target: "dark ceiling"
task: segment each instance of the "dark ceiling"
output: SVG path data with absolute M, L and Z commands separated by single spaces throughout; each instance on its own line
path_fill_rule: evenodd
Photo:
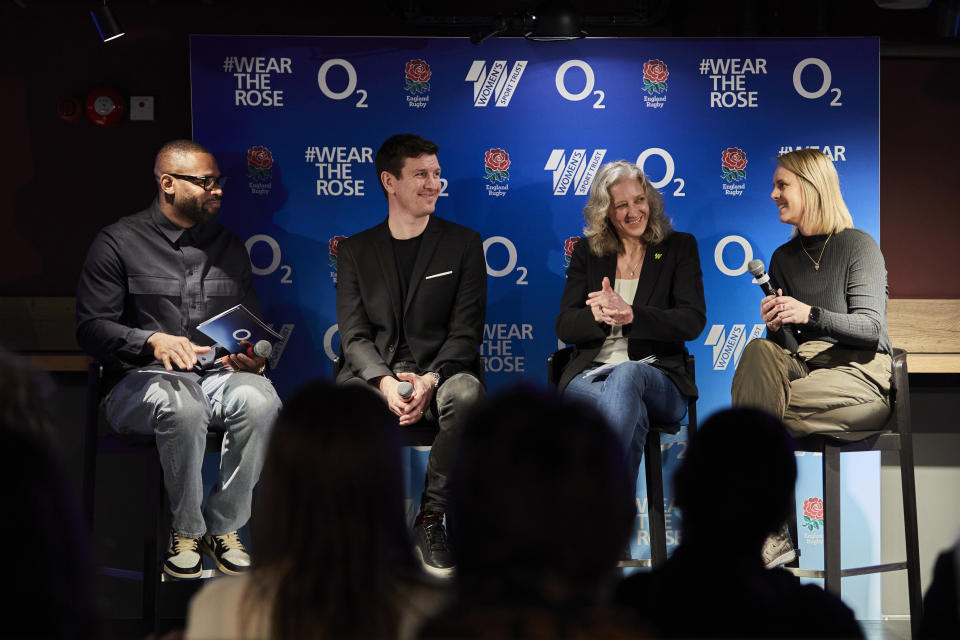
M 448 0 L 348 0 L 342 1 L 240 0 L 111 0 L 109 4 L 129 35 L 135 39 L 138 29 L 152 31 L 168 28 L 172 32 L 316 35 L 468 36 L 490 32 L 497 24 L 507 27 L 502 36 L 521 36 L 525 30 L 523 16 L 542 15 L 551 8 L 566 7 L 581 17 L 583 30 L 590 36 L 663 37 L 806 37 L 879 36 L 884 55 L 926 55 L 955 57 L 960 47 L 957 31 L 960 0 L 702 0 L 486 0 L 468 3 Z M 3 0 L 2 18 L 14 30 L 36 30 L 52 20 L 91 24 L 86 10 L 96 1 Z M 922 6 L 918 9 L 884 8 L 880 6 Z

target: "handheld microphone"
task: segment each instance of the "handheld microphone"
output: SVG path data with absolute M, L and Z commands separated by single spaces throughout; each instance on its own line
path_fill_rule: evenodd
M 765 271 L 763 262 L 757 259 L 748 261 L 747 269 L 767 296 L 771 295 L 776 296 L 777 292 L 769 276 Z M 787 323 L 782 323 L 781 327 L 784 337 L 784 346 L 794 354 L 798 352 L 798 344 L 791 325 Z
M 413 396 L 414 388 L 411 382 L 407 381 L 401 381 L 397 386 L 397 392 L 403 402 L 410 402 Z
M 755 259 L 748 262 L 747 269 L 751 275 L 755 278 L 758 284 L 766 295 L 777 295 L 776 291 L 773 286 L 769 276 L 765 271 L 763 262 L 759 260 Z
M 250 357 L 259 357 L 268 358 L 272 353 L 272 344 L 266 340 L 259 340 L 255 344 L 248 346 L 245 350 L 241 352 Z M 204 364 L 198 364 L 194 366 L 194 370 L 199 373 L 213 372 L 230 369 L 228 355 Z
M 253 345 L 248 346 L 245 353 L 250 357 L 259 357 L 268 358 L 272 353 L 272 344 L 266 340 L 259 340 Z

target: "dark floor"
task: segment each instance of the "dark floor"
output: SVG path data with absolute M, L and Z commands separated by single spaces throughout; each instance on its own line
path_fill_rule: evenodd
M 909 620 L 886 620 L 884 621 L 860 621 L 861 627 L 867 640 L 910 640 L 911 636 Z M 101 640 L 140 640 L 146 637 L 147 633 L 139 620 L 109 620 L 103 622 Z M 183 619 L 162 619 L 159 628 L 158 640 L 163 640 L 160 636 L 170 631 L 183 627 L 184 623 Z

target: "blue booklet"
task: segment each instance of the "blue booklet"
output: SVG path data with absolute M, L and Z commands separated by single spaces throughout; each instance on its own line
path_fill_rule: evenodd
M 243 304 L 239 304 L 205 321 L 197 326 L 198 330 L 215 341 L 232 353 L 241 352 L 243 348 L 240 343 L 245 341 L 253 345 L 264 339 L 272 345 L 283 339 L 280 335 L 257 318 Z

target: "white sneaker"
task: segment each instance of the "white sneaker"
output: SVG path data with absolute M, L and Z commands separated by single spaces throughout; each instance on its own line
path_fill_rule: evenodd
M 171 531 L 171 541 L 165 556 L 163 571 L 174 578 L 183 579 L 195 579 L 200 577 L 202 570 L 201 557 L 199 551 L 199 543 L 197 539 L 181 536 Z
M 237 531 L 221 535 L 204 535 L 201 542 L 202 550 L 214 559 L 218 568 L 224 573 L 231 575 L 238 575 L 248 571 L 251 563 L 250 557 L 244 546 L 240 540 Z
M 765 541 L 762 551 L 762 559 L 766 568 L 770 569 L 782 566 L 794 560 L 798 557 L 798 553 L 794 546 L 786 524 L 784 524 L 779 531 L 769 535 Z

